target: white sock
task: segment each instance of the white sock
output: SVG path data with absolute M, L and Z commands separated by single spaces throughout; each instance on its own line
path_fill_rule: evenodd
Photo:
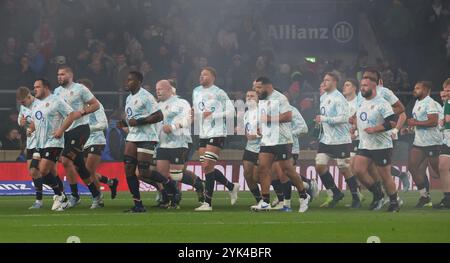
M 289 207 L 287 208 L 291 208 L 291 200 L 287 199 L 285 199 L 284 202 L 284 206 Z
M 304 182 L 303 181 L 303 185 L 306 190 L 309 190 L 310 189 L 310 185 L 308 183 Z

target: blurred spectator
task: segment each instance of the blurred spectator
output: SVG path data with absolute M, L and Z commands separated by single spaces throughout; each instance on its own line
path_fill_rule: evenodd
M 120 90 L 124 88 L 126 86 L 126 82 L 128 74 L 130 70 L 127 64 L 127 60 L 125 54 L 123 53 L 117 53 L 114 58 L 115 62 L 115 66 L 113 72 L 114 84 L 116 88 L 116 90 Z
M 186 94 L 186 92 L 191 92 L 195 87 L 199 86 L 199 78 L 201 69 L 207 66 L 208 65 L 208 61 L 206 57 L 193 57 L 193 68 L 189 73 L 186 79 L 184 90 L 179 88 L 177 91 L 180 94 Z
M 282 93 L 288 90 L 291 84 L 291 69 L 289 65 L 287 64 L 281 64 L 278 71 L 275 75 L 274 79 L 274 83 L 275 85 Z
M 45 58 L 39 52 L 35 44 L 36 43 L 31 42 L 27 44 L 27 47 L 26 54 L 29 59 L 30 65 L 30 67 L 34 74 L 40 76 L 43 74 L 45 65 Z
M 21 86 L 32 87 L 36 78 L 36 76 L 34 72 L 30 70 L 29 60 L 27 56 L 22 56 L 20 59 L 20 73 L 18 77 L 17 82 L 18 86 Z
M 36 30 L 33 35 L 34 43 L 36 43 L 40 54 L 43 56 L 46 61 L 48 61 L 51 56 L 52 55 L 55 44 L 55 33 L 51 30 L 50 25 L 48 20 L 43 20 L 41 24 Z
M 5 135 L 2 140 L 2 149 L 5 150 L 19 150 L 22 148 L 21 135 L 19 132 L 20 131 L 16 128 L 14 127 L 8 129 L 6 134 Z
M 170 52 L 167 46 L 165 45 L 161 45 L 163 46 L 160 46 L 158 55 L 153 59 L 159 63 L 153 64 L 153 68 L 155 71 L 159 76 L 159 78 L 168 78 L 169 75 L 171 70 L 171 61 L 172 57 Z
M 239 55 L 234 55 L 232 59 L 233 62 L 228 70 L 226 78 L 226 90 L 231 93 L 232 97 L 235 99 L 243 99 L 243 95 L 252 87 L 252 82 L 253 80 L 249 78 L 249 73 L 246 66 L 245 67 L 242 61 L 242 57 Z
M 73 61 L 75 60 L 79 50 L 81 49 L 80 43 L 76 36 L 74 27 L 70 26 L 64 28 L 64 31 L 57 41 L 55 53 L 58 54 L 62 54 L 70 60 Z
M 97 91 L 106 91 L 111 90 L 112 82 L 109 80 L 112 79 L 108 75 L 102 64 L 100 59 L 96 58 L 98 59 L 94 59 L 89 65 L 89 68 L 87 73 L 85 77 L 86 77 L 91 80 L 95 87 Z
M 143 75 L 144 79 L 143 82 L 143 86 L 147 86 L 149 87 L 148 90 L 150 90 L 154 89 L 157 81 L 159 80 L 156 73 L 154 72 L 152 67 L 150 63 L 146 61 L 143 61 L 140 67 L 140 71 Z

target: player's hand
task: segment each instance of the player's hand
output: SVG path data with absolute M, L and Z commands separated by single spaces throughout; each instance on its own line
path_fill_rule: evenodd
M 53 133 L 55 134 L 53 134 L 56 139 L 59 139 L 63 136 L 64 132 L 63 130 L 59 129 L 58 129 Z
M 416 126 L 416 120 L 411 118 L 412 119 L 408 119 L 407 121 L 407 125 L 410 127 L 412 127 Z
M 365 131 L 365 132 L 369 134 L 372 134 L 376 132 L 374 127 L 369 127 L 363 130 Z
M 356 116 L 354 115 L 350 117 L 348 121 L 349 121 L 349 123 L 353 125 L 356 124 Z
M 208 111 L 204 111 L 203 114 L 202 113 L 204 119 L 205 119 L 212 115 L 212 112 Z
M 172 129 L 171 125 L 167 125 L 167 124 L 163 126 L 163 132 L 167 134 L 168 134 L 172 133 Z
M 258 127 L 256 132 L 256 136 L 258 137 L 262 137 L 262 134 L 260 128 Z
M 137 122 L 136 119 L 132 118 L 133 119 L 129 119 L 128 122 L 129 126 L 132 127 L 137 126 Z
M 315 122 L 318 124 L 322 123 L 321 122 L 321 115 L 317 115 L 315 118 Z
M 23 115 L 20 119 L 20 126 L 23 127 L 27 124 L 27 121 L 25 117 Z
M 409 133 L 407 132 L 409 132 L 407 128 L 401 128 L 400 131 L 400 135 L 405 135 Z

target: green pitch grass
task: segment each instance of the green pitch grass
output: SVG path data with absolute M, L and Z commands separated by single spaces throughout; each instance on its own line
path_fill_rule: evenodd
M 228 194 L 223 192 L 216 192 L 214 196 L 213 212 L 194 212 L 193 209 L 198 206 L 196 194 L 192 192 L 184 193 L 181 210 L 164 210 L 153 208 L 155 193 L 143 193 L 144 202 L 149 212 L 142 214 L 128 214 L 121 212 L 131 206 L 132 202 L 129 193 L 120 193 L 116 200 L 109 200 L 109 192 L 104 195 L 106 207 L 102 209 L 90 210 L 90 198 L 83 196 L 81 206 L 61 212 L 50 211 L 52 201 L 50 197 L 44 197 L 44 208 L 36 211 L 27 210 L 33 201 L 33 196 L 15 197 L 0 197 L 0 242 L 65 242 L 69 236 L 78 236 L 83 242 L 206 242 L 332 242 L 365 242 L 369 236 L 378 236 L 382 242 L 450 242 L 450 210 L 436 210 L 431 208 L 413 209 L 418 197 L 418 192 L 401 193 L 401 196 L 405 203 L 399 213 L 388 213 L 384 211 L 367 211 L 372 196 L 366 192 L 362 210 L 351 210 L 344 205 L 351 203 L 348 191 L 344 200 L 334 209 L 318 208 L 325 196 L 315 199 L 308 212 L 304 214 L 297 213 L 298 206 L 297 193 L 293 193 L 293 213 L 273 212 L 250 212 L 249 207 L 255 203 L 249 192 L 241 192 L 236 206 L 230 206 Z M 433 192 L 433 198 L 436 203 L 443 195 L 439 192 Z

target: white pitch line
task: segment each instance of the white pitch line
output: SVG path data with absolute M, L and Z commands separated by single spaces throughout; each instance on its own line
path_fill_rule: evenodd
M 165 225 L 266 225 L 289 224 L 334 224 L 337 222 L 309 221 L 301 221 L 285 222 L 279 221 L 281 222 L 268 221 L 270 222 L 176 222 L 158 223 L 154 223 L 150 222 L 145 224 L 33 224 L 32 227 L 78 227 L 76 226 L 85 227 L 93 227 L 128 226 L 134 226 L 136 227 L 158 225 L 164 226 Z

